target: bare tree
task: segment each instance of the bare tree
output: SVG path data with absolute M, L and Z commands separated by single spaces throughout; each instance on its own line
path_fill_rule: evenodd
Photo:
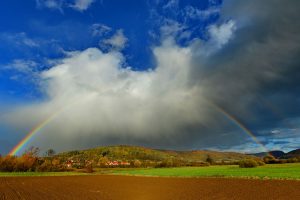
M 48 149 L 46 152 L 46 156 L 51 157 L 55 155 L 56 154 L 55 150 L 52 149 Z
M 40 149 L 37 147 L 31 146 L 30 148 L 25 151 L 24 155 L 25 155 L 33 157 L 38 157 L 40 152 Z

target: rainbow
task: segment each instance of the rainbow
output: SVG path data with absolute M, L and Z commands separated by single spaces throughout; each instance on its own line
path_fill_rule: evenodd
M 20 141 L 8 154 L 8 155 L 13 156 L 17 155 L 30 141 L 37 133 L 51 121 L 52 121 L 57 114 L 58 113 L 53 113 L 55 114 L 49 115 L 51 116 L 47 118 L 36 126 Z
M 32 129 L 14 148 L 10 151 L 8 155 L 13 156 L 17 155 L 30 141 L 38 132 L 56 117 L 58 113 L 62 113 L 61 112 L 57 112 L 51 115 L 39 124 Z M 228 119 L 241 129 L 249 136 L 250 136 L 255 143 L 259 145 L 263 148 L 265 152 L 269 152 L 268 150 L 257 138 L 248 128 L 235 118 L 223 109 L 217 105 L 207 101 L 211 106 L 225 117 Z
M 209 103 L 212 106 L 220 113 L 232 122 L 241 129 L 249 136 L 250 136 L 253 141 L 257 144 L 261 146 L 265 152 L 269 152 L 269 151 L 257 138 L 248 128 L 235 118 L 227 112 L 222 108 L 215 104 Z
M 56 117 L 67 110 L 68 109 L 73 105 L 74 105 L 79 102 L 78 101 L 74 101 L 73 103 L 69 105 L 59 109 L 55 112 L 53 113 L 44 120 L 42 121 L 37 125 L 21 140 L 8 154 L 8 155 L 13 156 L 17 155 L 31 140 L 37 133 L 49 123 Z

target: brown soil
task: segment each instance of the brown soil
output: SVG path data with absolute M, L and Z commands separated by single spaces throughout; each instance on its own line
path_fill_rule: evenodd
M 300 199 L 300 181 L 266 180 L 259 180 L 223 178 L 168 178 L 146 177 L 118 176 L 110 175 L 97 175 L 93 176 L 78 176 L 56 177 L 0 177 L 0 199 L 39 199 L 43 200 L 52 199 L 66 200 L 71 199 L 89 199 L 112 200 L 116 199 L 125 200 L 178 200 L 207 199 L 287 199 L 291 200 L 296 199 Z

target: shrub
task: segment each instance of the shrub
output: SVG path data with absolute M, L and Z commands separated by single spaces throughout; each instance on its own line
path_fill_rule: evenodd
M 107 157 L 100 157 L 98 162 L 98 166 L 103 167 L 107 167 L 107 162 L 108 164 L 109 160 Z
M 87 173 L 93 173 L 94 171 L 92 164 L 90 163 L 91 164 L 87 164 L 85 167 L 84 171 Z
M 36 171 L 43 172 L 52 171 L 52 165 L 50 160 L 45 160 L 44 162 L 39 165 L 36 169 Z
M 252 159 L 248 159 L 244 160 L 241 160 L 239 163 L 239 167 L 242 168 L 253 168 L 258 166 L 259 165 L 258 162 Z
M 53 157 L 55 154 L 56 153 L 55 150 L 51 149 L 48 149 L 45 154 L 46 154 L 47 157 Z
M 215 163 L 215 162 L 211 156 L 209 155 L 208 154 L 206 161 L 208 163 L 211 165 Z
M 263 158 L 263 159 L 266 164 L 272 164 L 276 163 L 276 158 L 275 157 L 271 155 L 268 155 Z
M 15 171 L 15 167 L 17 163 L 16 157 L 12 156 L 7 156 L 1 159 L 0 167 L 0 171 L 10 172 Z
M 287 159 L 287 162 L 290 163 L 294 163 L 298 162 L 298 160 L 295 156 L 294 158 L 291 158 Z
M 141 167 L 142 164 L 141 161 L 137 160 L 136 159 L 133 163 L 134 167 L 138 167 L 137 168 Z
M 258 165 L 259 166 L 264 166 L 266 164 L 261 160 L 256 160 L 256 161 Z
M 166 162 L 158 161 L 157 163 L 156 161 L 155 168 L 162 168 L 166 167 Z

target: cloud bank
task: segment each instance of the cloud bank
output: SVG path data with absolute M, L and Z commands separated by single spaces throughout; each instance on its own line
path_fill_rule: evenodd
M 11 119 L 18 124 L 36 124 L 41 119 L 45 119 L 53 114 L 57 116 L 43 130 L 43 137 L 49 137 L 53 139 L 63 136 L 73 142 L 79 138 L 85 138 L 87 142 L 92 142 L 95 136 L 101 144 L 101 138 L 121 138 L 133 142 L 137 140 L 145 141 L 149 139 L 159 140 L 163 137 L 170 137 L 174 134 L 179 134 L 179 130 L 183 131 L 187 125 L 196 126 L 205 119 L 202 115 L 205 108 L 201 109 L 200 88 L 189 85 L 189 76 L 191 57 L 191 48 L 179 48 L 170 40 L 153 50 L 157 61 L 157 69 L 147 71 L 133 71 L 128 67 L 123 68 L 126 64 L 124 56 L 120 52 L 112 50 L 106 54 L 94 47 L 81 52 L 71 52 L 68 58 L 62 59 L 61 63 L 42 73 L 41 77 L 44 82 L 45 91 L 49 99 L 43 103 L 20 108 L 13 114 Z M 31 114 L 32 118 L 24 118 L 27 114 Z
M 134 71 L 126 62 L 126 57 L 121 51 L 128 40 L 120 29 L 112 38 L 101 42 L 116 48 L 110 48 L 108 52 L 103 52 L 96 48 L 90 48 L 83 51 L 71 52 L 56 65 L 40 74 L 41 88 L 48 98 L 43 102 L 22 106 L 11 112 L 6 114 L 5 119 L 17 127 L 31 127 L 50 116 L 54 114 L 55 118 L 47 125 L 35 139 L 37 145 L 61 149 L 78 148 L 116 143 L 137 144 L 159 147 L 195 147 L 200 148 L 214 145 L 220 148 L 225 148 L 249 142 L 249 137 L 236 128 L 218 112 L 212 105 L 218 105 L 249 126 L 264 122 L 265 126 L 269 126 L 267 118 L 262 118 L 259 114 L 262 110 L 261 95 L 268 99 L 273 93 L 268 92 L 271 87 L 277 88 L 277 82 L 285 82 L 289 75 L 298 70 L 299 62 L 300 38 L 299 33 L 300 23 L 294 20 L 300 18 L 298 10 L 300 4 L 298 0 L 292 0 L 287 4 L 279 0 L 268 0 L 264 1 L 254 0 L 239 1 L 229 0 L 224 2 L 224 8 L 220 11 L 221 17 L 217 24 L 210 25 L 207 30 L 207 40 L 192 38 L 186 46 L 178 45 L 175 35 L 184 31 L 179 25 L 175 29 L 164 27 L 168 34 L 163 33 L 161 44 L 152 48 L 157 65 L 155 69 L 144 71 Z

